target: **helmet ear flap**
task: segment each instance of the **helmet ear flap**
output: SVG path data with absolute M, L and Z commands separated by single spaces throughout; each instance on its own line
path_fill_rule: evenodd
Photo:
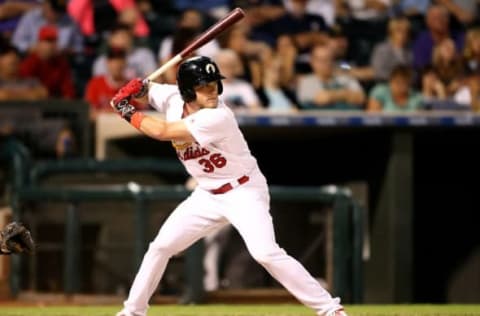
M 187 89 L 183 89 L 181 93 L 182 97 L 185 102 L 190 102 L 195 100 L 196 98 L 196 94 L 194 90 L 189 88 Z M 220 79 L 217 82 L 218 95 L 221 95 L 223 91 L 223 85 Z
M 190 102 L 195 100 L 196 98 L 196 94 L 194 90 L 190 88 L 187 88 L 186 90 L 185 88 L 182 94 L 182 97 L 185 102 Z

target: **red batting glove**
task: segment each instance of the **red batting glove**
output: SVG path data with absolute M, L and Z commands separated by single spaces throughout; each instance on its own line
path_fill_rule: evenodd
M 117 92 L 115 96 L 113 97 L 112 102 L 113 105 L 117 105 L 120 101 L 125 100 L 129 100 L 133 97 L 137 97 L 141 95 L 141 94 L 145 92 L 145 87 L 143 82 L 141 78 L 135 78 L 131 80 Z

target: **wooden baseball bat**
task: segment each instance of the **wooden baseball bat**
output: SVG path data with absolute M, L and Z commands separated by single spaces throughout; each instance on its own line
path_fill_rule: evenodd
M 219 34 L 243 18 L 245 15 L 244 11 L 240 8 L 236 8 L 230 12 L 230 13 L 207 29 L 206 31 L 201 34 L 191 43 L 179 53 L 166 62 L 152 73 L 145 79 L 148 81 L 155 81 L 162 74 L 168 69 L 180 62 L 184 58 L 188 56 L 193 52 L 214 38 Z

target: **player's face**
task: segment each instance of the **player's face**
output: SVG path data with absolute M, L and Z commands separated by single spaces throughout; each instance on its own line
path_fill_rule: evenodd
M 196 102 L 200 107 L 205 108 L 215 108 L 218 103 L 218 86 L 217 81 L 213 81 L 206 84 L 197 86 L 194 89 L 196 93 Z

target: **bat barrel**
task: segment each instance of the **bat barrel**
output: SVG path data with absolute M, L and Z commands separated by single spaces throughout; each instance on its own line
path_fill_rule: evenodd
M 182 61 L 182 59 L 186 57 L 199 48 L 214 38 L 219 34 L 229 27 L 237 22 L 245 16 L 244 11 L 240 8 L 236 8 L 230 12 L 227 16 L 217 22 L 204 32 L 183 50 L 152 73 L 145 79 L 149 82 L 153 82 L 161 75 L 170 68 Z
M 245 15 L 244 11 L 240 8 L 235 8 L 237 9 L 232 10 L 229 14 L 209 28 L 179 53 L 183 58 L 189 55 L 194 51 L 205 44 L 210 41 L 222 32 L 243 18 Z

